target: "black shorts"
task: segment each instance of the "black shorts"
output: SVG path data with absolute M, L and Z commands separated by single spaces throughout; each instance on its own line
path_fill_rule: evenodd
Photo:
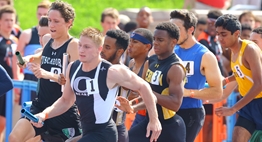
M 205 104 L 203 105 L 205 110 L 206 115 L 213 115 L 213 104 Z
M 125 124 L 124 123 L 122 124 L 117 126 L 118 138 L 118 142 L 129 142 L 129 139 L 127 130 Z
M 64 141 L 68 139 L 76 136 L 81 135 L 80 123 L 79 116 L 76 110 L 71 109 L 61 115 L 50 119 L 47 119 L 44 123 L 43 127 L 39 128 L 37 128 L 33 126 L 35 131 L 36 135 L 41 135 L 44 141 L 43 135 L 48 135 L 56 137 L 58 137 Z M 30 109 L 30 111 L 32 114 L 36 114 L 41 112 L 44 110 L 37 107 L 33 104 Z
M 260 99 L 255 99 L 253 100 L 241 109 L 239 111 L 239 117 L 237 121 L 235 126 L 239 126 L 244 128 L 250 132 L 251 135 L 255 130 L 262 130 L 262 98 L 258 98 Z M 244 122 L 246 123 L 243 123 Z
M 205 111 L 203 107 L 201 108 L 184 109 L 180 109 L 177 113 L 178 115 L 182 117 L 185 123 L 186 129 L 186 141 L 189 142 L 193 142 L 197 136 L 203 126 L 205 118 Z
M 1 116 L 5 117 L 6 113 L 6 94 L 3 94 L 0 98 L 0 116 Z
M 186 140 L 186 130 L 185 125 L 183 120 L 180 116 L 176 114 L 175 116 L 167 120 L 161 121 L 160 120 L 162 127 L 162 131 L 158 139 L 157 138 L 157 142 L 185 142 Z M 151 138 L 147 138 L 146 135 L 147 126 L 149 121 L 149 119 L 147 116 L 144 120 L 129 130 L 129 142 L 149 142 Z
M 110 122 L 104 123 L 106 124 L 101 124 L 95 129 L 91 131 L 90 131 L 83 135 L 83 137 L 77 142 L 117 142 L 117 129 L 115 124 L 113 120 L 112 119 L 108 121 Z

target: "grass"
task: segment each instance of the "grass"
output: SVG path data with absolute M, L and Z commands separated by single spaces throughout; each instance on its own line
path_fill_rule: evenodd
M 100 21 L 100 15 L 103 10 L 108 7 L 113 7 L 119 10 L 119 11 L 123 10 L 127 8 L 139 8 L 143 6 L 147 6 L 151 8 L 162 9 L 172 9 L 181 8 L 184 0 L 129 0 L 63 0 L 69 3 L 75 8 L 76 12 L 76 17 L 73 28 L 70 31 L 71 34 L 77 37 L 83 28 L 90 26 L 95 27 L 101 30 Z M 39 2 L 41 2 L 41 0 L 14 0 L 14 4 L 17 11 L 21 28 L 24 29 L 30 28 L 35 25 L 37 24 L 36 13 L 36 7 Z

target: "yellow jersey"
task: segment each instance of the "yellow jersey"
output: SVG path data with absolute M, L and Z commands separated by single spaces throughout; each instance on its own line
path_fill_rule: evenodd
M 250 69 L 248 69 L 243 65 L 242 60 L 243 55 L 246 47 L 247 47 L 248 44 L 255 44 L 252 41 L 244 40 L 242 42 L 241 50 L 240 48 L 239 54 L 235 62 L 232 62 L 232 59 L 231 62 L 231 68 L 238 84 L 238 88 L 239 88 L 240 95 L 244 97 L 251 88 L 253 85 L 252 73 Z M 261 92 L 254 98 L 262 98 L 262 92 Z

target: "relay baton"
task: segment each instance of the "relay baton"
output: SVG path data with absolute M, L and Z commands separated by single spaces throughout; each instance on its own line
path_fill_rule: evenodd
M 18 60 L 20 65 L 24 65 L 25 64 L 24 60 L 23 60 L 21 55 L 19 51 L 18 52 L 17 50 L 15 54 Z
M 25 109 L 22 109 L 21 112 L 24 116 L 36 123 L 38 123 L 39 119 L 39 118 L 36 117 L 30 112 Z M 43 125 L 43 122 L 42 123 Z
M 29 102 L 25 102 L 23 103 L 23 107 L 31 107 L 32 103 L 32 101 L 27 101 Z
M 62 69 L 62 73 L 65 77 L 66 75 L 66 70 L 68 65 L 69 59 L 69 55 L 67 53 L 63 53 L 63 60 Z M 61 86 L 61 90 L 63 93 L 64 87 L 64 85 Z

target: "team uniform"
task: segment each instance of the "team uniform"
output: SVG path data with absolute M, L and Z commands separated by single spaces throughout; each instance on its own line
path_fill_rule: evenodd
M 14 56 L 17 46 L 17 38 L 12 35 L 11 35 L 9 39 L 3 38 L 5 37 L 0 36 L 0 65 L 5 69 L 9 76 L 13 79 L 12 61 L 12 58 L 16 58 Z M 6 94 L 2 95 L 1 93 L 2 96 L 0 98 L 0 116 L 1 116 L 5 117 L 6 107 Z
M 34 54 L 35 50 L 36 50 L 41 47 L 39 40 L 38 32 L 37 27 L 33 27 L 31 30 L 31 38 L 28 44 L 25 46 L 24 51 L 24 56 L 30 55 Z M 39 80 L 35 77 L 35 76 L 32 71 L 31 72 L 28 68 L 24 68 L 26 69 L 23 69 L 24 76 L 24 80 L 26 80 L 35 81 L 35 82 Z M 37 96 L 36 97 L 36 93 L 35 91 L 31 91 L 31 100 L 34 100 Z
M 115 107 L 114 111 L 113 109 L 112 117 L 115 123 L 116 123 L 118 136 L 118 142 L 129 142 L 129 139 L 127 130 L 125 124 L 126 117 L 126 113 L 120 110 Z M 119 96 L 123 96 L 121 97 L 127 98 L 128 94 L 129 91 L 124 89 L 123 87 L 119 87 L 118 97 Z
M 65 139 L 71 138 L 77 136 L 81 134 L 80 126 L 80 122 L 77 108 L 75 103 L 68 111 L 61 115 L 50 119 L 45 120 L 43 127 L 39 128 L 34 127 L 36 135 L 42 135 L 44 141 L 52 141 L 61 142 L 67 140 Z M 56 100 L 62 96 L 61 85 L 52 80 L 40 78 L 38 85 L 38 98 L 34 100 L 30 109 L 31 113 L 36 114 L 42 112 L 46 108 L 52 105 Z M 41 68 L 45 70 L 53 73 L 58 74 L 62 73 L 63 53 L 66 53 L 68 45 L 72 39 L 72 38 L 67 41 L 60 47 L 57 49 L 52 48 L 53 39 L 50 39 L 43 50 L 41 64 Z M 51 140 L 47 139 L 50 137 L 43 137 L 45 134 L 53 136 Z
M 20 28 L 16 23 L 12 29 L 11 34 L 13 35 L 18 39 L 20 36 L 22 32 L 21 28 Z
M 237 121 L 235 125 L 240 126 L 244 128 L 250 132 L 252 134 L 256 130 L 262 130 L 262 114 L 261 110 L 262 106 L 262 92 L 260 92 L 253 100 L 241 109 L 239 111 L 239 116 Z M 246 48 L 248 44 L 255 44 L 250 41 L 244 40 L 242 42 L 241 50 L 240 48 L 239 54 L 235 62 L 231 62 L 231 68 L 238 84 L 239 94 L 240 92 L 241 97 L 243 97 L 246 95 L 253 85 L 252 74 L 251 70 L 246 68 L 242 63 L 242 57 Z
M 189 89 L 194 89 L 198 90 L 203 89 L 206 82 L 206 78 L 205 76 L 201 74 L 201 63 L 203 55 L 209 50 L 206 47 L 199 43 L 197 43 L 188 49 L 184 49 L 182 48 L 178 45 L 175 46 L 175 52 L 180 58 L 181 59 L 186 70 L 186 77 L 187 75 L 186 82 L 184 88 Z M 205 115 L 205 111 L 202 104 L 202 100 L 197 99 L 188 97 L 184 97 L 183 100 L 182 104 L 178 112 L 176 113 L 178 114 L 182 117 L 185 123 L 186 127 L 186 133 L 187 141 L 189 142 L 193 142 L 195 138 L 204 124 Z
M 144 120 L 146 116 L 146 109 L 144 110 L 140 110 L 136 113 L 135 118 L 131 126 L 132 129 L 135 125 L 136 125 Z M 139 71 L 137 75 L 142 78 L 143 71 L 145 62 L 149 59 L 147 58 L 146 58 Z M 133 67 L 129 68 L 133 71 Z
M 172 54 L 172 55 L 165 59 L 161 60 L 158 59 L 157 55 L 154 55 L 149 58 L 149 68 L 147 71 L 145 80 L 149 83 L 153 91 L 163 95 L 169 95 L 169 91 L 168 89 L 169 85 L 167 81 L 167 74 L 169 70 L 172 65 L 177 64 L 182 66 L 180 62 L 178 57 L 174 54 Z M 156 140 L 159 142 L 185 142 L 186 136 L 186 130 L 184 122 L 182 118 L 173 111 L 166 108 L 158 104 L 157 103 L 157 108 L 159 120 L 162 126 L 162 131 L 158 139 Z M 146 130 L 149 120 L 148 114 L 145 119 L 141 122 L 131 129 L 129 130 L 129 134 L 130 142 L 149 142 L 150 140 L 151 139 L 146 137 Z
M 84 72 L 82 69 L 82 63 L 78 60 L 72 64 L 69 75 L 70 79 L 71 86 L 76 96 L 76 103 L 78 107 L 80 115 L 82 129 L 83 131 L 83 137 L 77 142 L 117 142 L 117 131 L 116 126 L 114 122 L 111 118 L 112 111 L 115 103 L 117 94 L 120 86 L 116 86 L 110 90 L 107 86 L 106 80 L 108 71 L 111 65 L 108 61 L 102 60 L 96 68 L 88 72 Z
M 11 79 L 3 67 L 0 65 L 0 96 L 2 95 L 13 88 L 12 80 Z

